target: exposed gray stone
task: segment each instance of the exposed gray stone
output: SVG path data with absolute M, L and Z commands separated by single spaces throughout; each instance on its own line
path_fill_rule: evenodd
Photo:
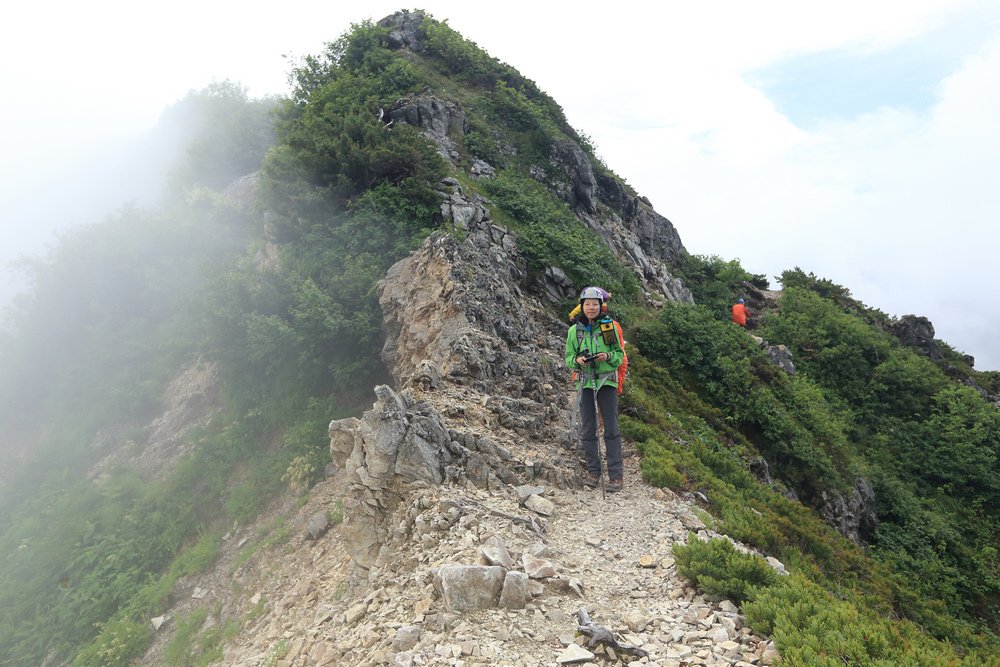
M 898 321 L 889 326 L 889 331 L 899 339 L 902 344 L 914 348 L 933 359 L 941 359 L 943 355 L 942 349 L 934 337 L 935 331 L 932 323 L 926 317 L 909 314 L 900 317 Z
M 557 141 L 553 144 L 551 159 L 554 164 L 562 167 L 566 172 L 572 187 L 566 192 L 564 197 L 570 206 L 575 209 L 579 208 L 589 213 L 597 213 L 597 182 L 592 165 L 586 153 L 576 142 L 568 140 Z
M 591 660 L 595 658 L 595 654 L 576 644 L 573 643 L 568 646 L 557 656 L 556 661 L 559 664 L 568 664 L 584 662 Z
M 323 536 L 327 531 L 329 527 L 329 520 L 325 512 L 318 512 L 311 517 L 307 524 L 306 532 L 308 539 L 316 540 Z
M 878 526 L 875 492 L 868 480 L 859 476 L 855 481 L 855 485 L 848 496 L 837 490 L 823 490 L 820 494 L 820 503 L 818 509 L 821 516 L 846 537 L 859 545 L 869 542 L 873 539 Z
M 389 518 L 401 499 L 399 488 L 400 483 L 420 483 L 439 484 L 445 480 L 445 469 L 455 458 L 448 449 L 450 438 L 439 413 L 425 403 L 415 401 L 408 393 L 396 394 L 389 386 L 381 385 L 374 388 L 378 399 L 370 410 L 356 423 L 353 436 L 354 447 L 344 466 L 350 477 L 350 492 L 344 499 L 345 510 L 342 530 L 346 549 L 356 564 L 366 569 L 374 564 L 380 545 L 380 536 L 387 534 Z M 345 425 L 341 423 L 330 431 L 340 436 Z
M 500 595 L 505 578 L 504 569 L 496 566 L 462 565 L 447 565 L 437 569 L 435 576 L 435 585 L 442 597 L 445 607 L 449 612 L 458 613 L 491 607 L 495 605 Z
M 505 576 L 499 603 L 500 607 L 511 609 L 520 609 L 524 608 L 530 595 L 529 590 L 529 578 L 527 574 L 520 572 L 512 571 L 508 571 Z
M 418 626 L 410 625 L 405 625 L 396 629 L 391 648 L 395 651 L 407 651 L 413 648 L 419 641 L 422 635 L 422 630 Z
M 537 281 L 543 293 L 551 303 L 559 303 L 564 301 L 575 295 L 577 291 L 575 286 L 562 269 L 554 266 L 549 266 L 544 269 L 538 277 Z
M 477 158 L 472 161 L 470 168 L 470 174 L 475 177 L 484 178 L 494 177 L 496 172 L 494 167 L 488 163 L 480 159 Z
M 766 561 L 777 573 L 783 575 L 787 575 L 788 573 L 783 563 L 777 559 L 770 556 L 766 556 Z
M 423 41 L 426 36 L 421 26 L 426 14 L 421 11 L 409 11 L 403 10 L 384 18 L 378 22 L 379 26 L 389 29 L 389 47 L 394 50 L 405 48 L 417 52 L 423 51 Z
M 514 565 L 514 561 L 507 550 L 501 538 L 498 535 L 494 535 L 489 538 L 481 549 L 482 553 L 491 565 L 501 566 L 506 569 L 511 569 Z
M 533 494 L 527 498 L 524 504 L 527 508 L 535 512 L 544 516 L 550 516 L 554 514 L 556 509 L 555 504 L 551 501 L 538 495 Z
M 530 577 L 534 579 L 540 579 L 555 576 L 557 572 L 555 567 L 550 561 L 536 558 L 526 553 L 522 555 L 522 562 L 525 573 Z
M 791 353 L 785 345 L 778 345 L 774 346 L 768 346 L 766 352 L 769 359 L 775 364 L 791 375 L 795 374 L 796 370 L 792 361 L 792 357 Z

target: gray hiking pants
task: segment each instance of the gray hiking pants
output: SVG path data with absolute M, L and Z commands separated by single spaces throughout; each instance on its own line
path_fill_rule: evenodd
M 604 424 L 604 439 L 607 459 L 608 479 L 621 479 L 623 475 L 623 463 L 621 439 L 618 423 L 618 400 L 617 387 L 613 385 L 605 385 L 597 391 L 597 401 Z M 601 475 L 601 464 L 594 396 L 594 389 L 582 389 L 580 409 L 582 426 L 582 441 L 587 464 L 588 474 Z

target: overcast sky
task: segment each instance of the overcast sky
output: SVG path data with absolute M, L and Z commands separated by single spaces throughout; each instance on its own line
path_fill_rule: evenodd
M 977 369 L 1000 369 L 1000 296 L 995 257 L 1000 253 L 1000 3 L 956 0 L 732 2 L 582 3 L 428 1 L 422 7 L 536 82 L 562 105 L 572 125 L 591 136 L 604 160 L 674 222 L 690 252 L 740 259 L 748 270 L 772 276 L 796 265 L 845 285 L 860 299 L 893 315 L 922 314 L 932 319 L 938 336 L 977 359 Z M 3 225 L 2 260 L 43 251 L 53 228 L 100 219 L 127 198 L 141 197 L 144 187 L 121 173 L 121 193 L 105 184 L 116 172 L 104 162 L 150 130 L 165 107 L 214 81 L 238 80 L 255 96 L 286 93 L 289 59 L 319 52 L 354 22 L 380 18 L 402 7 L 393 2 L 256 2 L 175 0 L 151 10 L 148 3 L 61 0 L 8 7 L 0 32 L 0 221 Z

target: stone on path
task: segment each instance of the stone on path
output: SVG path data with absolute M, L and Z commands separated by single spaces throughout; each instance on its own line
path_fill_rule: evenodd
M 532 495 L 542 496 L 545 491 L 545 486 L 520 485 L 515 488 L 519 503 L 523 505 Z
M 447 565 L 439 568 L 435 578 L 435 584 L 440 592 L 447 611 L 456 613 L 492 607 L 500 595 L 504 579 L 504 569 L 496 566 L 462 565 Z
M 554 565 L 550 561 L 532 557 L 528 554 L 522 554 L 522 561 L 525 573 L 531 578 L 536 579 L 551 577 L 555 576 L 557 572 Z
M 557 664 L 568 664 L 587 661 L 592 659 L 596 656 L 586 649 L 574 643 L 566 647 L 559 655 L 556 659 Z
M 555 512 L 556 506 L 552 501 L 537 495 L 532 495 L 524 502 L 525 507 L 543 516 L 552 516 Z
M 501 566 L 507 569 L 513 568 L 514 562 L 500 537 L 496 535 L 492 535 L 487 541 L 481 550 L 484 556 L 490 565 Z
M 529 597 L 528 585 L 529 579 L 528 575 L 524 573 L 512 571 L 508 571 L 505 577 L 499 603 L 499 607 L 510 609 L 523 609 Z

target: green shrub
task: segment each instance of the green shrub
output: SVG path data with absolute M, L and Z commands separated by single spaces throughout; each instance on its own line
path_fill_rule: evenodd
M 702 541 L 690 533 L 686 546 L 678 543 L 673 546 L 678 572 L 709 594 L 727 597 L 739 602 L 754 598 L 759 589 L 776 585 L 779 576 L 761 557 L 737 551 L 729 540 L 721 539 Z
M 164 649 L 164 657 L 166 664 L 172 667 L 190 667 L 193 663 L 194 656 L 197 652 L 195 641 L 208 616 L 208 609 L 200 608 L 178 619 L 174 634 Z
M 101 627 L 99 635 L 79 652 L 71 663 L 72 667 L 128 667 L 133 664 L 133 660 L 143 655 L 152 637 L 152 629 L 147 620 L 136 620 L 121 619 L 111 621 Z
M 678 264 L 675 268 L 677 275 L 692 292 L 696 303 L 709 309 L 718 319 L 726 321 L 730 320 L 730 309 L 737 299 L 746 296 L 746 289 L 743 283 L 748 282 L 761 289 L 768 288 L 768 281 L 764 275 L 748 273 L 737 260 L 726 261 L 717 256 L 694 255 L 683 253 Z

